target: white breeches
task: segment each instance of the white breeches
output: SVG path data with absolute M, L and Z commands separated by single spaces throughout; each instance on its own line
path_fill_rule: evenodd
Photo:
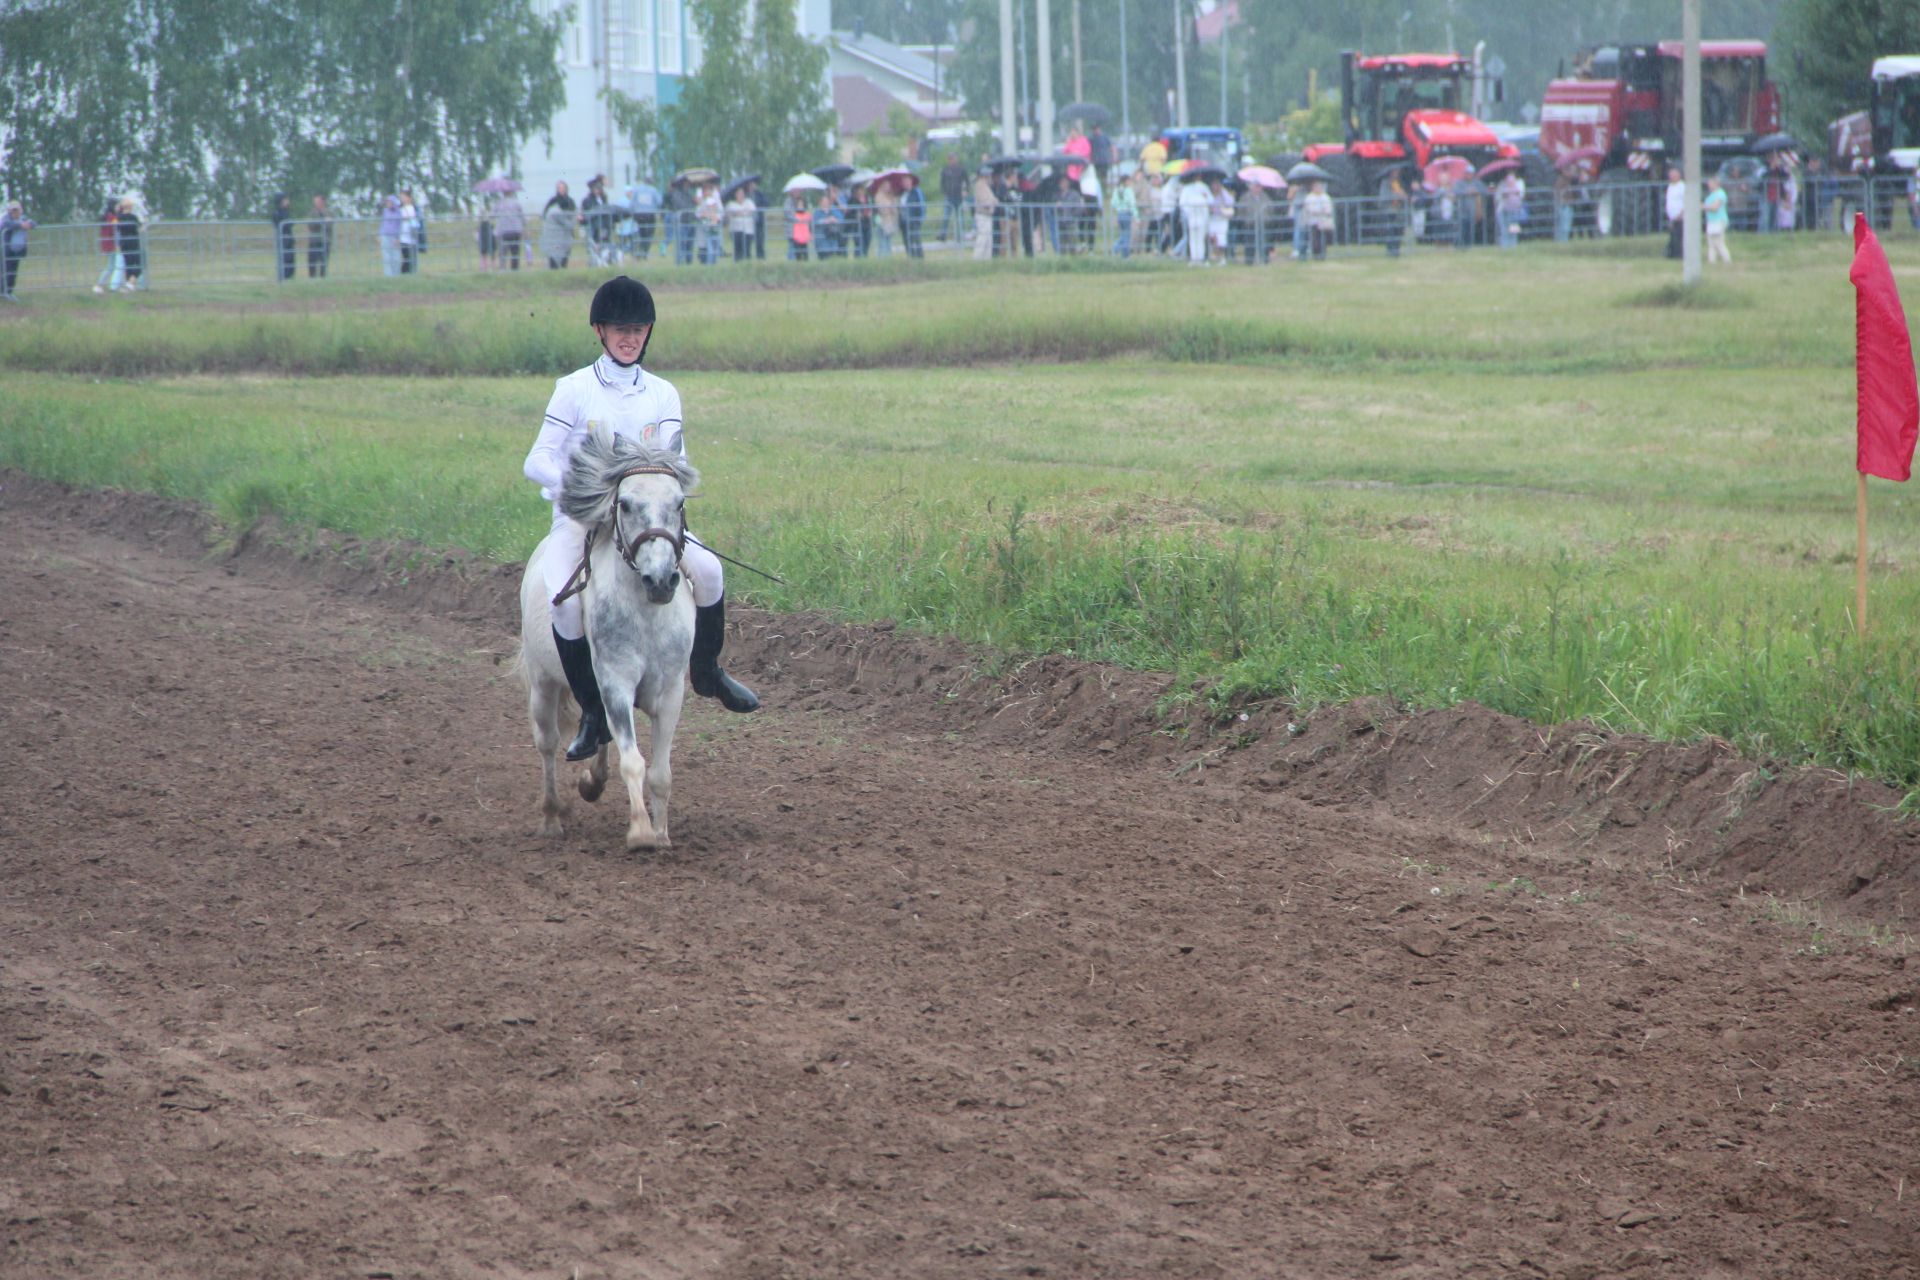
M 1196 263 L 1203 262 L 1207 255 L 1207 232 L 1210 215 L 1207 209 L 1186 208 L 1181 210 L 1190 262 Z
M 540 571 L 549 601 L 563 589 L 578 567 L 584 553 L 586 528 L 555 509 Z M 689 535 L 680 565 L 688 580 L 696 606 L 704 607 L 718 602 L 724 594 L 723 566 L 719 558 Z M 575 640 L 585 636 L 584 616 L 579 593 L 551 607 L 553 629 L 564 639 Z

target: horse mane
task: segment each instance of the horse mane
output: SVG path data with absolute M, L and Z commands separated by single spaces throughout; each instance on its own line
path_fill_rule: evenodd
M 699 472 L 677 451 L 662 450 L 616 434 L 603 427 L 595 427 L 575 453 L 564 476 L 559 505 L 565 515 L 592 529 L 609 517 L 621 479 L 636 467 L 658 467 L 671 471 L 685 492 L 691 493 L 699 483 Z

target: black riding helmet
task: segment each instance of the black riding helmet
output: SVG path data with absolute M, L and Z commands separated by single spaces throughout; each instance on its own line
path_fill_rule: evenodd
M 590 325 L 651 325 L 655 323 L 656 313 L 652 295 L 644 284 L 623 274 L 608 280 L 597 289 L 590 307 Z M 635 364 L 642 362 L 651 339 L 650 333 Z

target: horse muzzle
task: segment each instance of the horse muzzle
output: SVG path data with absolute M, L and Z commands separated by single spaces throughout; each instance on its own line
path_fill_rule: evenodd
M 683 575 L 676 565 L 662 574 L 656 574 L 643 571 L 639 575 L 648 601 L 655 605 L 664 605 L 672 601 L 679 588 Z

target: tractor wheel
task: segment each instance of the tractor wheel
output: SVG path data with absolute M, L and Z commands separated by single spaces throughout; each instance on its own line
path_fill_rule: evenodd
M 1363 226 L 1363 208 L 1356 198 L 1368 193 L 1363 191 L 1361 170 L 1354 157 L 1345 153 L 1325 156 L 1316 163 L 1329 174 L 1328 194 L 1336 200 L 1336 243 L 1359 243 Z

